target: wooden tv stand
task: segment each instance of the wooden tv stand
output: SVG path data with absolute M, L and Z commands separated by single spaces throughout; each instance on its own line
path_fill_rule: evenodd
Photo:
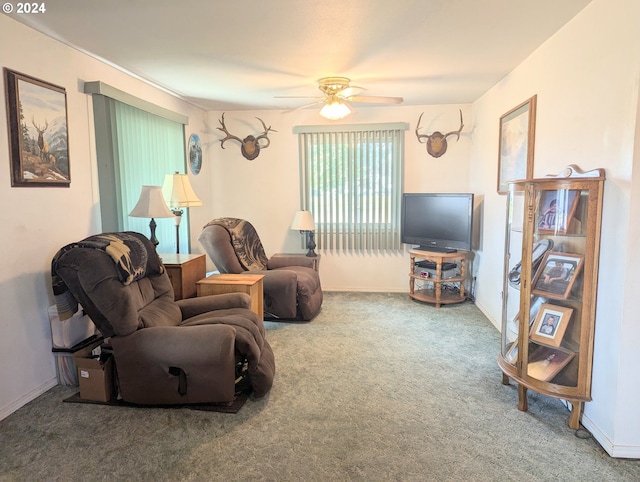
M 416 249 L 410 249 L 409 296 L 413 299 L 424 302 L 434 303 L 437 309 L 443 304 L 461 303 L 465 301 L 465 275 L 467 251 L 459 251 L 452 253 L 435 252 Z M 435 277 L 423 277 L 415 273 L 415 268 L 416 258 L 436 263 L 436 273 Z M 442 266 L 443 262 L 454 262 L 459 263 L 460 272 L 457 276 L 446 279 L 442 279 Z M 458 284 L 459 292 L 442 291 L 442 283 Z M 420 288 L 416 290 L 415 281 L 418 280 L 430 283 L 433 287 Z

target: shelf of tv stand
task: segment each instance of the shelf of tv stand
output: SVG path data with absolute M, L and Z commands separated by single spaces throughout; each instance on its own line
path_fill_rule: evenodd
M 409 296 L 413 299 L 420 301 L 435 304 L 437 309 L 443 304 L 461 303 L 466 300 L 465 293 L 465 275 L 467 251 L 458 251 L 451 253 L 411 249 L 410 251 Z M 416 258 L 436 263 L 436 277 L 425 278 L 415 274 L 415 270 Z M 441 279 L 441 270 L 443 262 L 459 262 L 460 270 L 459 276 L 445 279 Z M 459 288 L 459 292 L 442 291 L 442 283 L 453 284 L 457 284 Z M 416 280 L 425 281 L 432 284 L 432 288 L 426 288 L 416 289 L 415 284 Z

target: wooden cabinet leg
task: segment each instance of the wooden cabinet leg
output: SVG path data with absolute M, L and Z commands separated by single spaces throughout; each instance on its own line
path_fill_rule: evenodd
M 572 408 L 570 416 L 568 422 L 568 426 L 572 429 L 576 430 L 579 429 L 580 423 L 581 414 L 582 412 L 583 402 L 578 401 L 576 402 L 571 402 Z
M 518 409 L 521 411 L 525 411 L 525 413 L 528 409 L 527 391 L 527 387 L 526 387 L 519 383 L 518 388 L 518 394 L 519 398 L 518 405 Z
M 415 256 L 411 255 L 413 256 L 410 256 L 410 261 L 409 282 L 409 294 L 411 298 L 414 294 L 415 287 L 415 281 L 413 277 L 415 270 Z
M 502 373 L 502 384 L 504 385 L 508 385 L 510 384 L 510 380 L 508 376 L 504 373 Z

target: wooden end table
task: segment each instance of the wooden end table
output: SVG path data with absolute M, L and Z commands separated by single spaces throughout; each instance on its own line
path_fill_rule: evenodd
M 194 297 L 196 296 L 196 282 L 206 276 L 206 254 L 159 254 L 164 265 L 173 287 L 175 300 Z
M 264 318 L 263 307 L 263 281 L 264 275 L 250 274 L 214 274 L 196 283 L 197 296 L 203 296 L 238 292 L 247 293 L 251 299 L 251 310 L 257 314 L 261 320 Z

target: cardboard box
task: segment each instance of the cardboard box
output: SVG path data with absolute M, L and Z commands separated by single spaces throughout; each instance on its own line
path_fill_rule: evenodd
M 74 359 L 77 369 L 80 394 L 81 399 L 105 402 L 112 400 L 114 394 L 113 371 L 113 357 L 109 356 L 103 363 L 97 358 L 92 357 L 92 351 L 100 345 L 103 341 L 100 341 L 80 350 L 74 354 Z

